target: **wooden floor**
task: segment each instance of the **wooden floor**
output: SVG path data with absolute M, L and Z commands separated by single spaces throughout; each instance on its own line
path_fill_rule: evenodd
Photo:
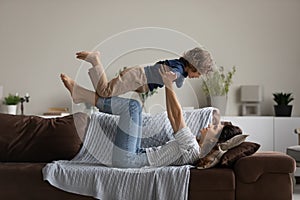
M 294 189 L 293 200 L 300 200 L 300 183 L 296 184 Z

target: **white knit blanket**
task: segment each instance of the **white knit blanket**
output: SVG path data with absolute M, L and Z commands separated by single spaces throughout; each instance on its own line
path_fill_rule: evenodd
M 100 112 L 91 116 L 90 122 L 82 148 L 76 157 L 70 161 L 57 161 L 47 164 L 43 169 L 43 173 L 44 179 L 54 186 L 66 191 L 79 194 L 91 196 L 103 200 L 148 200 L 159 199 L 164 200 L 173 199 L 186 200 L 188 196 L 188 189 L 190 170 L 191 166 L 187 165 L 183 166 L 147 167 L 132 169 L 123 169 L 111 167 L 111 163 L 113 143 L 118 121 L 118 117 Z M 162 145 L 173 138 L 172 133 L 172 129 L 168 120 L 165 112 L 155 115 L 143 114 L 143 132 L 142 147 L 146 147 Z M 198 134 L 200 129 L 212 122 L 212 114 L 213 108 L 206 108 L 196 110 L 183 112 L 187 124 L 195 135 Z

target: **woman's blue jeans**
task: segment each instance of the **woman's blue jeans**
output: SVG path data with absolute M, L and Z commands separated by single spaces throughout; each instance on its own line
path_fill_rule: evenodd
M 103 98 L 99 97 L 96 106 L 99 110 L 99 111 L 115 115 L 119 115 L 119 121 L 115 138 L 113 151 L 112 155 L 112 162 L 113 166 L 118 167 L 140 167 L 149 165 L 145 151 L 141 149 L 142 125 L 142 108 L 140 104 L 137 100 L 119 97 Z

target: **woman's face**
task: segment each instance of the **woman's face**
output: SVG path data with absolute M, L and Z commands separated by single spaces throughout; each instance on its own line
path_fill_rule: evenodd
M 223 125 L 219 124 L 215 125 L 210 124 L 209 126 L 200 130 L 201 137 L 199 142 L 198 140 L 199 145 L 202 146 L 204 142 L 217 142 L 218 140 L 217 135 L 222 131 Z

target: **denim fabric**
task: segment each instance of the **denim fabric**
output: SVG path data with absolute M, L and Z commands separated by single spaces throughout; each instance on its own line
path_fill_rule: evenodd
M 139 102 L 135 100 L 120 97 L 102 98 L 100 96 L 96 104 L 97 108 L 102 112 L 103 112 L 115 115 L 119 115 L 119 121 L 115 138 L 114 143 L 112 162 L 113 166 L 120 167 L 140 167 L 149 165 L 147 157 L 145 152 L 140 148 L 141 144 L 142 130 L 141 123 L 142 125 L 142 108 Z

